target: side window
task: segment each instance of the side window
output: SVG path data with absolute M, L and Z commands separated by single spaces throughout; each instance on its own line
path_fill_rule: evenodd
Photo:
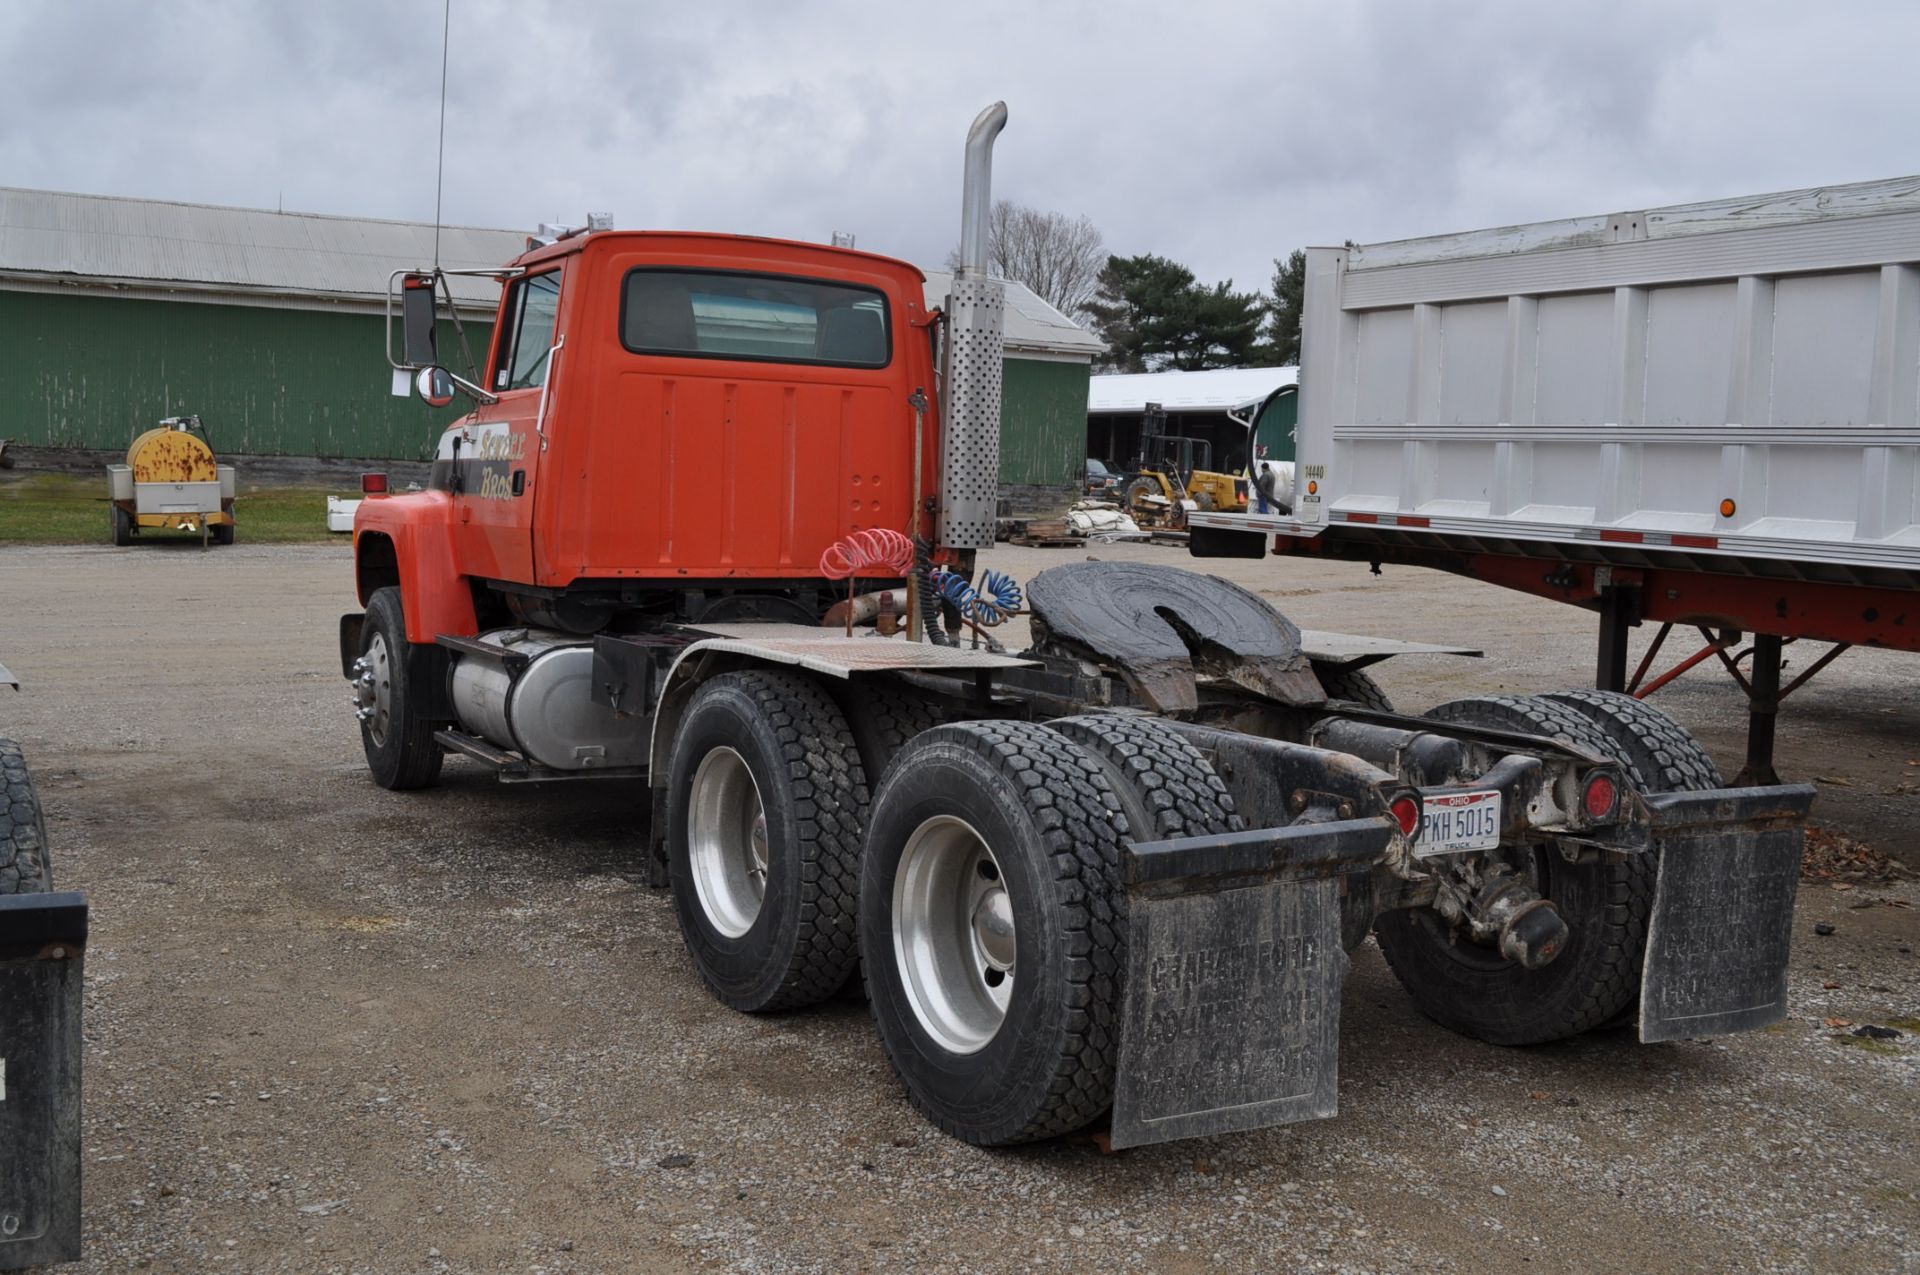
M 535 388 L 544 384 L 556 327 L 561 275 L 557 270 L 524 278 L 514 283 L 505 312 L 507 331 L 501 345 L 501 360 L 495 375 L 495 390 Z

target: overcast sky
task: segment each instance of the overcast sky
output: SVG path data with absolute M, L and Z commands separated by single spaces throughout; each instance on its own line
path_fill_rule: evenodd
M 453 1 L 444 208 L 449 223 L 521 228 L 609 209 L 620 227 L 715 229 L 824 240 L 835 230 L 856 232 L 859 245 L 938 268 L 957 236 L 961 139 L 978 108 L 1004 97 L 1012 116 L 998 146 L 995 195 L 1093 219 L 1115 253 L 1158 252 L 1244 288 L 1265 288 L 1274 258 L 1306 244 L 1374 240 L 1920 172 L 1920 4 L 1712 3 L 1154 3 L 661 3 Z M 442 0 L 299 3 L 0 0 L 0 184 L 375 217 L 432 219 L 441 52 Z

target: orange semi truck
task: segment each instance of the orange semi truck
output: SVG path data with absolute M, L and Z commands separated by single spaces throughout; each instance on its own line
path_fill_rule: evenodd
M 585 231 L 537 244 L 500 269 L 500 312 L 483 365 L 455 376 L 433 342 L 443 272 L 397 274 L 390 293 L 403 337 L 388 361 L 431 404 L 465 392 L 477 406 L 441 436 L 429 491 L 395 496 L 372 474 L 354 526 L 357 611 L 342 618 L 341 653 L 373 778 L 392 790 L 431 785 L 449 755 L 472 759 L 512 783 L 644 778 L 653 796 L 647 843 L 656 883 L 669 887 L 692 965 L 720 1001 L 746 1013 L 799 1009 L 862 977 L 887 1054 L 912 1100 L 943 1130 L 985 1146 L 1056 1136 L 1105 1120 L 1116 1147 L 1333 1115 L 1345 955 L 1371 932 L 1423 1012 L 1477 1038 L 1517 1046 L 1631 1020 L 1645 1041 L 1751 1030 L 1783 1015 L 1788 932 L 1809 788 L 1725 789 L 1686 732 L 1648 709 L 1592 692 L 1457 701 L 1420 718 L 1395 713 L 1361 668 L 1407 644 L 1306 635 L 1257 597 L 1213 576 L 1128 562 L 1077 562 L 1017 583 L 974 573 L 994 535 L 1003 287 L 983 270 L 991 147 L 1007 116 L 999 103 L 977 118 L 967 140 L 961 265 L 949 296 L 930 300 L 913 265 L 850 249 L 728 235 Z M 1030 619 L 1031 645 L 1005 651 L 991 627 L 1017 611 Z M 1648 763 L 1649 731 L 1670 764 Z

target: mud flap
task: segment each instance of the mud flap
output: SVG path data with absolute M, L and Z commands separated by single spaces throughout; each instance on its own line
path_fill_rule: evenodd
M 1660 861 L 1648 929 L 1640 1007 L 1639 1038 L 1646 1043 L 1729 1034 L 1768 1026 L 1785 1016 L 1791 922 L 1803 847 L 1804 819 L 1815 793 L 1811 786 L 1795 785 L 1646 795 Z
M 1116 1148 L 1320 1118 L 1335 1115 L 1340 993 L 1348 961 L 1341 943 L 1340 875 L 1367 868 L 1384 853 L 1396 828 L 1388 817 L 1273 828 L 1129 846 L 1123 866 L 1129 901 L 1129 959 L 1111 1139 Z
M 81 1023 L 84 949 L 87 931 L 87 904 L 79 892 L 0 896 L 0 1271 L 78 1259 L 80 1254 Z

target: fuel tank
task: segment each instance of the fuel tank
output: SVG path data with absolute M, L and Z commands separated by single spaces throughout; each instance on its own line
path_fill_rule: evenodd
M 481 633 L 477 644 L 498 649 L 499 655 L 461 651 L 454 664 L 449 691 L 463 729 L 501 747 L 517 750 L 533 761 L 557 771 L 646 765 L 648 741 L 644 719 L 618 719 L 610 708 L 591 701 L 592 640 L 542 629 L 512 628 Z

